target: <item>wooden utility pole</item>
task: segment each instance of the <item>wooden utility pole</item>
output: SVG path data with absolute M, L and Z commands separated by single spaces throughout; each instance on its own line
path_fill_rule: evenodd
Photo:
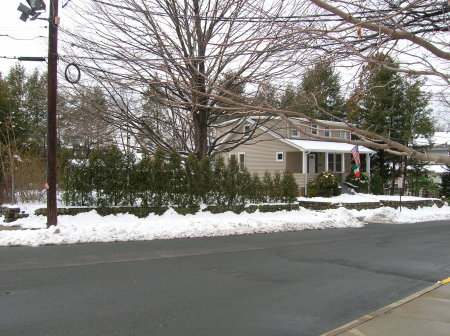
M 56 166 L 57 125 L 57 69 L 58 55 L 57 50 L 59 17 L 58 16 L 58 0 L 50 0 L 49 37 L 48 70 L 48 115 L 47 154 L 47 181 L 48 185 L 47 196 L 47 228 L 53 225 L 57 225 L 57 198 L 56 194 L 57 172 Z

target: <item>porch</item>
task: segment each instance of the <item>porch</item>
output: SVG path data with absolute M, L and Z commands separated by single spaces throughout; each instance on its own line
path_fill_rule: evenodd
M 324 148 L 318 148 L 314 151 L 303 150 L 286 152 L 286 170 L 291 171 L 294 175 L 295 180 L 299 187 L 301 196 L 307 194 L 307 183 L 316 178 L 321 173 L 325 171 L 330 171 L 334 173 L 338 179 L 339 183 L 345 182 L 346 177 L 351 173 L 351 169 L 353 157 L 350 151 L 353 146 L 346 144 L 339 144 L 343 147 L 341 151 L 334 146 L 327 146 L 328 142 L 317 142 Z M 364 147 L 360 147 L 361 171 L 365 173 L 370 179 L 370 156 L 376 152 Z

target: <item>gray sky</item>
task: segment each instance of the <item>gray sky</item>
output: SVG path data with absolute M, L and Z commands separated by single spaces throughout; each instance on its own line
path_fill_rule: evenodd
M 5 59 L 2 57 L 32 56 L 47 57 L 48 51 L 48 27 L 47 21 L 39 20 L 23 22 L 19 19 L 20 13 L 17 8 L 21 2 L 28 6 L 26 0 L 2 0 L 2 8 L 0 12 L 0 35 L 7 35 L 11 37 L 0 36 L 0 72 L 5 76 L 10 68 L 18 61 Z M 43 70 L 47 67 L 46 63 L 27 62 L 21 62 L 27 69 L 31 70 L 37 67 Z M 48 12 L 42 15 L 42 18 L 48 18 Z M 48 0 L 45 1 L 48 8 Z M 17 39 L 25 39 L 23 40 L 15 40 Z
M 20 13 L 17 8 L 21 2 L 27 5 L 26 0 L 1 0 L 2 4 L 2 9 L 0 13 L 0 72 L 5 76 L 13 65 L 19 61 L 15 60 L 5 59 L 4 57 L 32 56 L 47 57 L 48 53 L 48 23 L 44 20 L 39 20 L 23 22 L 19 19 Z M 440 104 L 434 97 L 432 106 L 435 111 L 434 115 L 438 122 L 445 128 L 450 127 L 450 118 L 448 106 Z M 70 4 L 62 10 L 61 6 L 67 2 L 67 0 L 59 0 L 59 15 L 61 18 L 61 26 L 70 21 L 67 15 L 70 15 Z M 41 71 L 45 71 L 47 67 L 46 62 L 20 62 L 30 71 L 37 67 Z M 48 6 L 49 0 L 44 0 L 47 5 L 47 12 L 42 15 L 42 18 L 48 18 Z M 431 84 L 431 90 L 436 92 Z

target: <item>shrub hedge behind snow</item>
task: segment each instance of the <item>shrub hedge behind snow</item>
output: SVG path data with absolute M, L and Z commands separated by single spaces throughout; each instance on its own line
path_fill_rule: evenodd
M 225 206 L 240 205 L 248 203 L 277 202 L 293 203 L 298 195 L 298 187 L 291 172 L 277 173 L 273 177 L 267 172 L 262 179 L 256 174 L 252 175 L 245 169 L 240 169 L 238 163 L 233 156 L 226 165 L 222 157 L 217 157 L 212 163 L 210 158 L 198 160 L 193 153 L 183 160 L 178 153 L 173 152 L 166 156 L 162 150 L 158 150 L 151 156 L 145 156 L 139 161 L 132 155 L 127 155 L 114 147 L 112 148 L 94 150 L 86 160 L 68 161 L 65 165 L 60 184 L 63 196 L 63 200 L 67 205 L 82 206 L 134 206 L 138 204 L 144 207 L 160 207 L 165 206 L 196 207 L 201 204 Z

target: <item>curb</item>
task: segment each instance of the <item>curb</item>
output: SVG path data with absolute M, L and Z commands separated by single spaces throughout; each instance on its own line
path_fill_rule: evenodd
M 450 277 L 433 285 L 402 299 L 359 318 L 342 326 L 330 331 L 320 335 L 321 336 L 335 336 L 350 330 L 381 315 L 393 310 L 411 301 L 432 291 L 450 282 Z

